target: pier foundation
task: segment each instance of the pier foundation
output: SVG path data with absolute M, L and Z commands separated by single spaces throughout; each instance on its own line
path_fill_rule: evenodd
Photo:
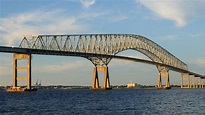
M 205 83 L 205 79 L 201 79 L 201 87 L 204 88 Z
M 95 66 L 93 71 L 93 75 L 92 84 L 91 90 L 104 90 L 111 89 L 109 77 L 109 73 L 108 68 L 107 66 Z M 98 72 L 100 72 L 101 70 L 104 74 L 104 77 L 103 86 L 100 87 L 99 84 Z
M 170 89 L 171 87 L 170 88 L 169 74 L 168 72 L 159 72 L 158 77 L 158 89 Z M 164 87 L 162 85 L 162 77 L 166 77 L 166 83 Z
M 6 89 L 7 92 L 15 92 L 30 91 L 35 90 L 31 88 L 31 54 L 19 54 L 15 53 L 14 55 L 13 53 L 13 82 L 11 87 Z M 21 80 L 25 80 L 26 82 L 26 87 L 22 87 L 18 86 L 18 81 Z M 27 61 L 27 65 L 23 66 L 18 66 L 18 60 L 25 60 Z M 26 75 L 24 76 L 18 76 L 18 71 L 21 70 L 22 70 L 26 71 Z
M 189 73 L 181 73 L 181 88 L 192 88 L 192 84 L 193 84 L 194 87 L 194 82 L 193 79 L 194 79 L 194 76 L 193 75 L 189 75 Z M 193 82 L 193 83 L 192 83 Z

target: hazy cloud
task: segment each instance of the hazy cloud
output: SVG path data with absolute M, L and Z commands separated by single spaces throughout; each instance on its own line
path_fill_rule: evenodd
M 9 68 L 7 67 L 1 67 L 0 65 L 0 77 L 3 76 L 9 75 Z
M 167 35 L 165 36 L 159 37 L 159 40 L 168 41 L 174 41 L 178 39 L 180 37 L 176 35 Z
M 78 24 L 77 19 L 78 18 L 61 15 L 64 12 L 60 10 L 46 11 L 41 11 L 43 10 L 39 11 L 27 12 L 19 14 L 4 18 L 0 18 L 0 32 L 1 36 L 0 43 L 2 45 L 10 45 L 8 46 L 15 45 L 19 45 L 14 43 L 17 41 L 20 43 L 20 41 L 24 35 L 43 34 L 67 34 L 65 33 L 80 31 L 86 28 L 84 25 L 82 25 Z
M 52 65 L 47 65 L 42 67 L 34 68 L 35 73 L 36 72 L 45 73 L 49 72 L 49 73 L 53 72 L 56 73 L 61 72 L 65 72 L 69 70 L 75 70 L 80 68 L 84 68 L 90 65 L 85 61 L 72 61 L 74 62 L 64 63 Z
M 116 15 L 111 17 L 109 20 L 113 22 L 115 22 L 122 21 L 127 19 L 129 18 L 125 15 L 119 14 L 121 15 Z
M 96 12 L 92 12 L 88 13 L 81 13 L 83 14 L 79 15 L 79 18 L 88 19 L 94 19 L 98 17 L 100 17 L 106 15 L 106 12 L 102 12 L 94 13 Z
M 185 26 L 190 19 L 191 18 L 195 16 L 199 13 L 202 13 L 203 10 L 205 10 L 205 1 L 201 0 L 197 0 L 193 1 L 189 0 L 138 0 L 136 1 L 148 8 L 153 12 L 159 16 L 166 19 L 170 20 L 175 21 L 176 25 L 176 26 L 180 27 Z
M 197 65 L 201 66 L 205 66 L 205 58 L 199 58 L 196 63 Z
M 88 8 L 94 4 L 95 4 L 95 0 L 80 0 L 80 1 L 84 7 Z

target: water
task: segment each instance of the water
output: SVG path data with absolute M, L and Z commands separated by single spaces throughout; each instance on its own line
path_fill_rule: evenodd
M 175 89 L 167 90 L 145 89 L 116 89 L 104 91 L 91 91 L 87 89 L 57 89 L 53 90 L 49 89 L 42 89 L 35 92 L 11 93 L 7 93 L 3 90 L 0 90 L 0 115 L 35 115 L 39 114 L 48 115 L 57 115 L 61 114 L 66 115 L 119 115 L 156 115 L 160 114 L 165 115 L 201 115 L 205 115 L 205 89 Z

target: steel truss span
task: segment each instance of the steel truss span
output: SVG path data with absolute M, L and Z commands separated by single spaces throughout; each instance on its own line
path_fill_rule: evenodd
M 144 54 L 148 57 L 154 62 L 162 63 L 163 64 L 178 68 L 185 70 L 189 70 L 186 64 L 180 60 L 163 48 L 154 42 L 147 38 L 139 35 L 127 34 L 84 34 L 82 35 L 47 35 L 29 36 L 25 36 L 21 42 L 19 46 L 21 48 L 29 48 L 33 49 L 50 50 L 63 51 L 74 52 L 93 53 L 100 54 L 113 55 L 113 56 L 120 52 L 125 50 L 132 49 L 140 52 Z M 89 57 L 89 56 L 85 58 L 88 58 L 93 64 L 98 65 L 107 65 L 113 57 L 106 58 L 102 57 Z

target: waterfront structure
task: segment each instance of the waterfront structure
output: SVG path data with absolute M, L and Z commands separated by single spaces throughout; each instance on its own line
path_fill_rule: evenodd
M 111 89 L 109 77 L 108 65 L 112 58 L 116 59 L 127 60 L 149 64 L 155 65 L 159 72 L 158 79 L 158 83 L 157 87 L 160 89 L 163 88 L 168 89 L 170 88 L 169 71 L 170 70 L 176 71 L 181 73 L 181 79 L 186 75 L 191 75 L 195 78 L 204 79 L 205 76 L 189 71 L 187 65 L 176 57 L 160 46 L 154 42 L 147 38 L 139 35 L 127 34 L 81 34 L 79 35 L 47 35 L 29 36 L 25 36 L 20 43 L 19 47 L 6 47 L 0 46 L 0 52 L 5 52 L 14 53 L 13 72 L 14 72 L 13 77 L 13 88 L 17 87 L 17 80 L 27 80 L 27 89 L 31 89 L 31 54 L 48 55 L 73 56 L 84 57 L 91 61 L 94 65 L 92 85 L 91 89 Z M 128 49 L 132 49 L 140 52 L 144 54 L 152 60 L 152 61 L 122 56 L 115 55 L 120 52 Z M 17 77 L 16 72 L 22 69 L 27 70 L 27 77 Z M 99 86 L 98 72 L 104 72 L 104 77 L 103 86 Z M 27 60 L 28 65 L 24 67 L 17 67 L 17 60 Z M 165 86 L 162 86 L 162 77 L 166 78 Z M 184 79 L 182 79 L 181 82 L 182 89 L 184 86 Z M 201 82 L 197 82 L 198 85 L 196 87 L 200 86 Z M 190 80 L 188 83 L 190 84 Z
M 130 82 L 132 83 L 128 83 L 127 86 L 127 88 L 132 88 L 136 87 L 136 83 Z

